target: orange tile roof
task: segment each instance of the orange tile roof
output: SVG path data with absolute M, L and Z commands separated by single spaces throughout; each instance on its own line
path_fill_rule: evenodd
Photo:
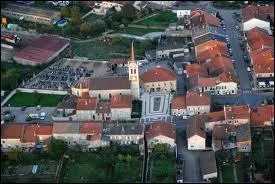
M 1 125 L 1 139 L 21 139 L 23 135 L 24 128 L 24 124 L 16 124 L 12 123 L 14 124 L 5 124 Z
M 95 110 L 96 108 L 97 98 L 95 97 L 91 98 L 78 98 L 77 101 L 76 110 Z
M 207 75 L 207 70 L 199 64 L 195 63 L 193 64 L 187 65 L 186 67 L 186 71 L 189 77 L 191 77 L 198 74 L 202 74 Z
M 210 78 L 199 78 L 199 79 L 198 83 L 199 87 L 212 87 L 216 86 L 217 82 L 217 77 L 212 77 Z
M 221 27 L 220 22 L 220 20 L 214 16 L 208 13 L 201 10 L 192 10 L 191 13 L 190 20 L 192 27 L 201 27 L 201 28 L 205 26 L 210 25 L 214 26 Z
M 274 73 L 274 51 L 271 49 L 270 49 L 264 48 L 266 49 L 262 49 L 252 52 L 251 58 L 253 65 L 254 72 L 257 74 L 258 73 Z
M 218 77 L 219 77 L 219 81 L 222 82 L 226 82 L 224 83 L 229 82 L 236 82 L 237 80 L 237 78 L 234 73 L 226 73 L 225 72 L 221 73 Z
M 215 77 L 207 77 L 209 78 L 201 77 L 195 77 L 191 79 L 193 80 L 189 82 L 191 82 L 190 85 L 194 87 L 198 86 L 199 87 L 213 87 L 221 83 L 222 82 L 236 82 L 237 79 L 234 73 L 229 74 L 222 72 L 219 76 Z
M 207 95 L 209 94 L 195 92 L 189 91 L 187 91 L 186 98 L 186 106 L 196 106 L 207 105 L 211 105 L 211 96 Z
M 100 140 L 101 138 L 103 128 L 103 124 L 101 123 L 80 123 L 79 133 L 82 134 L 91 134 L 92 136 L 91 140 L 93 141 L 96 140 Z
M 225 117 L 226 120 L 235 119 L 245 119 L 249 120 L 250 118 L 250 109 L 249 105 L 241 105 L 239 106 L 234 106 L 226 107 L 225 105 L 224 109 Z
M 155 121 L 151 123 L 147 126 L 147 131 L 148 133 L 146 135 L 147 140 L 151 139 L 160 135 L 162 135 L 170 138 L 175 140 L 176 138 L 176 129 L 174 124 L 172 123 L 161 121 Z
M 247 41 L 249 46 L 252 52 L 253 51 L 263 48 L 263 47 L 274 48 L 274 37 L 270 36 L 263 30 L 259 28 L 256 27 L 252 29 L 248 31 L 247 32 Z
M 111 101 L 111 108 L 132 108 L 132 96 L 130 95 L 114 95 L 116 96 L 112 96 Z
M 110 113 L 111 112 L 110 108 L 111 102 L 97 102 L 96 111 L 96 113 Z
M 265 121 L 271 121 L 273 117 L 274 120 L 274 105 L 267 105 L 265 106 L 260 106 L 256 108 L 256 109 L 252 111 L 251 116 L 251 127 L 264 127 L 265 125 Z
M 223 56 L 219 56 L 213 59 L 209 62 L 203 65 L 206 69 L 208 69 L 210 75 L 218 75 L 222 73 L 223 72 L 234 72 L 234 68 L 232 62 L 232 60 L 228 57 Z
M 186 109 L 186 96 L 173 96 L 172 102 L 171 103 L 172 109 Z
M 145 83 L 155 82 L 168 81 L 172 81 L 176 80 L 176 76 L 175 72 L 168 69 L 161 67 L 157 67 L 159 68 L 154 68 L 144 73 L 140 76 L 141 80 Z
M 51 136 L 52 135 L 53 125 L 25 125 L 25 127 L 23 135 L 21 142 L 23 143 L 30 142 L 35 142 L 36 135 L 47 135 Z
M 275 16 L 274 15 L 274 6 L 258 6 L 250 5 L 246 7 L 245 7 L 242 12 L 243 22 L 246 22 L 254 18 L 259 19 L 265 21 L 267 21 L 267 15 Z
M 227 45 L 226 43 L 215 40 L 210 40 L 208 41 L 196 46 L 196 54 L 198 58 L 202 53 L 207 51 L 208 53 L 212 53 L 213 51 L 218 52 L 214 50 L 215 47 L 219 47 L 220 51 L 221 51 L 226 54 L 228 54 Z M 213 49 L 213 50 L 210 49 L 214 48 Z

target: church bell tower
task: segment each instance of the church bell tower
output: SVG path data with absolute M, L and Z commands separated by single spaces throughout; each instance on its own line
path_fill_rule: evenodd
M 134 99 L 139 99 L 140 95 L 140 91 L 138 90 L 140 90 L 139 81 L 139 75 L 138 66 L 135 61 L 134 55 L 134 51 L 133 42 L 132 43 L 131 52 L 130 61 L 128 62 L 129 64 L 129 72 L 128 70 L 129 75 L 129 79 L 131 82 L 131 94 L 133 95 Z

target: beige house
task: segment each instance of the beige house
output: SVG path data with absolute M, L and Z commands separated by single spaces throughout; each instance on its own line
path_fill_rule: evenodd
M 206 140 L 205 123 L 205 119 L 206 119 L 205 115 L 194 115 L 196 116 L 192 116 L 188 121 L 187 129 L 186 132 L 187 136 L 187 140 L 188 150 L 205 150 L 206 146 Z
M 195 92 L 189 91 L 188 91 L 186 95 L 186 104 L 187 114 L 192 116 L 192 115 L 208 113 L 210 112 L 211 102 L 211 98 L 209 95 L 202 93 Z
M 77 120 L 82 120 L 80 121 L 89 120 L 96 120 L 96 110 L 97 98 L 95 97 L 93 98 L 79 98 L 77 99 L 76 112 L 76 116 Z
M 138 144 L 140 139 L 143 139 L 144 137 L 144 131 L 143 124 L 137 123 L 114 123 L 110 124 L 104 124 L 104 127 L 103 132 L 104 136 L 108 137 L 111 142 L 116 142 L 120 144 Z
M 21 140 L 23 133 L 24 129 L 24 125 L 22 124 L 4 124 L 2 125 L 1 126 L 1 150 L 5 151 L 7 150 L 21 148 Z
M 131 119 L 132 105 L 132 96 L 128 95 L 115 95 L 117 96 L 113 96 L 111 100 L 111 120 L 118 120 L 127 119 Z
M 173 96 L 171 104 L 172 115 L 176 115 L 178 116 L 185 115 L 187 113 L 186 106 L 186 96 L 182 95 L 183 96 Z
M 143 88 L 145 92 L 167 92 L 176 91 L 176 76 L 175 72 L 165 68 L 159 67 L 155 68 L 154 68 L 146 72 L 141 75 L 140 76 L 141 81 Z
M 80 139 L 79 130 L 80 124 L 77 122 L 68 122 L 64 123 L 54 123 L 53 126 L 53 131 L 52 133 L 54 138 L 57 139 L 63 140 L 69 147 L 76 146 L 74 145 L 80 144 Z

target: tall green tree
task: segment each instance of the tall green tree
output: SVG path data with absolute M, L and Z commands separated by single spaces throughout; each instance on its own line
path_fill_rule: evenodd
M 51 155 L 53 159 L 59 159 L 68 149 L 68 148 L 64 141 L 55 139 L 53 138 L 50 142 L 48 146 L 48 151 L 50 155 Z
M 91 31 L 92 24 L 87 22 L 85 22 L 81 24 L 79 30 L 80 28 L 80 32 L 85 36 L 87 36 Z
M 61 15 L 64 17 L 70 17 L 71 16 L 70 9 L 71 8 L 66 7 L 62 7 L 61 10 Z

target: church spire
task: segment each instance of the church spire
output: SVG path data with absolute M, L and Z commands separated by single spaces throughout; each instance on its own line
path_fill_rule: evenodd
M 131 54 L 130 58 L 130 62 L 133 63 L 135 62 L 134 52 L 133 41 L 132 41 Z

